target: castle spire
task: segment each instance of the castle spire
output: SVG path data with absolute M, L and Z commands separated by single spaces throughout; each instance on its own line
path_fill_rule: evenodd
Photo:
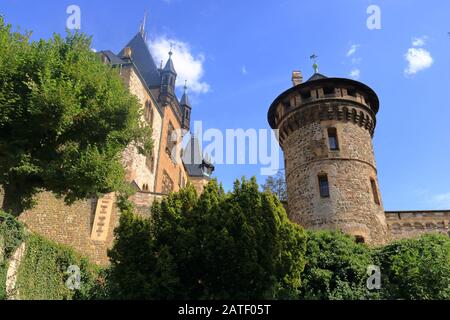
M 174 74 L 176 76 L 177 74 L 175 70 L 174 65 L 172 60 L 173 50 L 173 43 L 170 44 L 169 58 L 163 70 L 166 72 L 170 72 Z
M 140 26 L 140 33 L 143 38 L 147 37 L 146 36 L 145 30 L 146 26 L 147 16 L 147 12 L 146 9 L 144 13 L 144 17 L 143 21 Z
M 317 63 L 317 58 L 319 57 L 315 54 L 314 54 L 310 56 L 310 59 L 314 61 L 313 67 L 314 71 L 315 74 L 319 73 L 319 67 Z
M 188 87 L 187 84 L 187 80 L 185 80 L 184 91 L 183 95 L 180 101 L 180 105 L 183 106 L 191 107 L 191 106 L 188 95 L 187 91 Z

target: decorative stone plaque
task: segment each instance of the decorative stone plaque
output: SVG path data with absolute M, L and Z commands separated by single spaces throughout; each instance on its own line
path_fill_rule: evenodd
M 94 222 L 92 229 L 91 236 L 91 240 L 105 242 L 108 234 L 110 219 L 111 221 L 112 208 L 115 201 L 115 193 L 110 193 L 99 199 L 98 199 Z

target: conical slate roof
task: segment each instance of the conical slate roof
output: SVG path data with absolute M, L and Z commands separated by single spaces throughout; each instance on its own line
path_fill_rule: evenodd
M 191 107 L 191 106 L 188 95 L 185 91 L 180 101 L 180 105 L 182 106 L 186 106 Z
M 165 71 L 163 72 L 170 72 L 175 74 L 175 75 L 177 74 L 175 70 L 173 62 L 171 58 L 172 53 L 170 53 L 170 56 L 163 70 Z

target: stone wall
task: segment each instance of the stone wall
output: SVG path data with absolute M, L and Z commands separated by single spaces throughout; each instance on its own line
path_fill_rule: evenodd
M 145 217 L 149 217 L 151 213 L 150 211 L 151 207 L 155 201 L 161 201 L 164 199 L 165 195 L 161 194 L 145 192 L 139 192 L 130 197 L 130 201 L 135 205 L 136 212 L 141 215 Z
M 151 108 L 152 112 L 151 122 L 153 145 L 153 163 L 147 159 L 147 157 L 139 153 L 136 147 L 129 145 L 122 154 L 122 161 L 127 173 L 127 181 L 134 181 L 139 188 L 143 189 L 144 185 L 149 187 L 147 191 L 154 191 L 155 187 L 157 164 L 159 160 L 160 145 L 162 126 L 162 114 L 161 114 L 142 80 L 138 75 L 133 67 L 124 67 L 121 73 L 121 75 L 129 89 L 131 93 L 137 97 L 143 110 L 145 110 L 147 104 Z M 142 121 L 149 121 L 149 119 L 141 118 Z
M 443 211 L 408 211 L 386 212 L 386 220 L 391 234 L 394 239 L 415 238 L 425 233 L 439 233 L 449 235 L 450 214 L 450 210 Z
M 63 200 L 55 197 L 52 193 L 44 192 L 36 196 L 37 204 L 33 209 L 21 214 L 19 218 L 30 230 L 51 240 L 71 247 L 76 251 L 88 257 L 90 261 L 99 265 L 108 265 L 109 261 L 106 251 L 112 247 L 114 240 L 114 229 L 118 226 L 120 214 L 114 201 L 112 204 L 112 210 L 103 214 L 100 210 L 102 206 L 98 199 L 94 199 L 79 201 L 70 206 L 66 205 Z M 150 215 L 150 207 L 154 201 L 160 201 L 163 197 L 163 195 L 144 192 L 138 192 L 129 199 L 134 203 L 137 213 L 148 218 Z M 108 215 L 108 219 L 98 219 L 98 214 Z M 103 229 L 100 237 L 96 237 L 99 226 Z M 102 242 L 97 240 L 102 238 Z
M 307 123 L 291 133 L 284 140 L 283 147 L 286 163 L 286 176 L 289 204 L 290 219 L 308 228 L 317 229 L 339 229 L 349 234 L 362 236 L 367 243 L 382 244 L 388 241 L 389 235 L 386 224 L 384 212 L 380 196 L 380 204 L 375 204 L 370 179 L 374 179 L 378 187 L 377 174 L 373 151 L 371 135 L 367 129 L 353 122 L 343 122 L 331 120 Z M 339 151 L 329 151 L 327 131 L 330 126 L 336 129 L 339 142 Z M 319 190 L 318 175 L 327 174 L 329 183 L 330 197 L 322 198 Z
M 201 195 L 204 191 L 205 186 L 210 182 L 210 180 L 206 178 L 202 177 L 189 177 L 189 181 L 194 187 L 198 195 Z
M 23 222 L 30 230 L 51 240 L 72 247 L 78 252 L 88 257 L 92 262 L 101 265 L 105 265 L 109 263 L 106 254 L 107 249 L 111 247 L 113 242 L 113 231 L 118 221 L 118 212 L 115 206 L 112 209 L 110 222 L 106 234 L 106 241 L 92 241 L 91 237 L 97 205 L 97 199 L 78 201 L 70 206 L 66 205 L 62 199 L 58 199 L 51 192 L 44 192 L 36 196 L 37 204 L 32 210 L 26 211 L 20 215 L 19 220 Z
M 165 192 L 164 183 L 165 176 L 169 177 L 173 185 L 173 187 L 171 191 L 176 192 L 182 187 L 182 182 L 188 180 L 187 174 L 181 158 L 182 135 L 180 135 L 181 129 L 181 123 L 170 105 L 164 106 L 163 116 L 162 137 L 160 144 L 159 159 L 156 180 L 156 186 L 155 193 L 168 193 L 170 192 Z M 169 124 L 171 124 L 177 133 L 177 138 L 175 162 L 166 150 L 168 143 L 168 136 Z

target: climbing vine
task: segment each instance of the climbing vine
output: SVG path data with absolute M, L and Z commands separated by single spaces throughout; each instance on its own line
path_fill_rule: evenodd
M 15 290 L 19 299 L 24 300 L 56 300 L 91 299 L 94 295 L 101 299 L 101 280 L 99 268 L 91 263 L 85 258 L 80 256 L 70 248 L 55 243 L 33 233 L 28 233 L 23 225 L 15 217 L 0 211 L 0 300 L 7 299 L 6 284 L 6 276 L 10 259 L 19 245 L 25 241 L 26 245 L 25 254 L 20 262 Z M 68 272 L 70 266 L 79 271 L 80 286 L 69 285 L 76 279 L 69 279 L 77 274 Z
M 0 212 L 0 300 L 6 299 L 6 276 L 9 263 L 8 262 L 11 257 L 18 246 L 24 241 L 26 237 L 26 233 L 23 225 L 12 216 L 1 211 Z

